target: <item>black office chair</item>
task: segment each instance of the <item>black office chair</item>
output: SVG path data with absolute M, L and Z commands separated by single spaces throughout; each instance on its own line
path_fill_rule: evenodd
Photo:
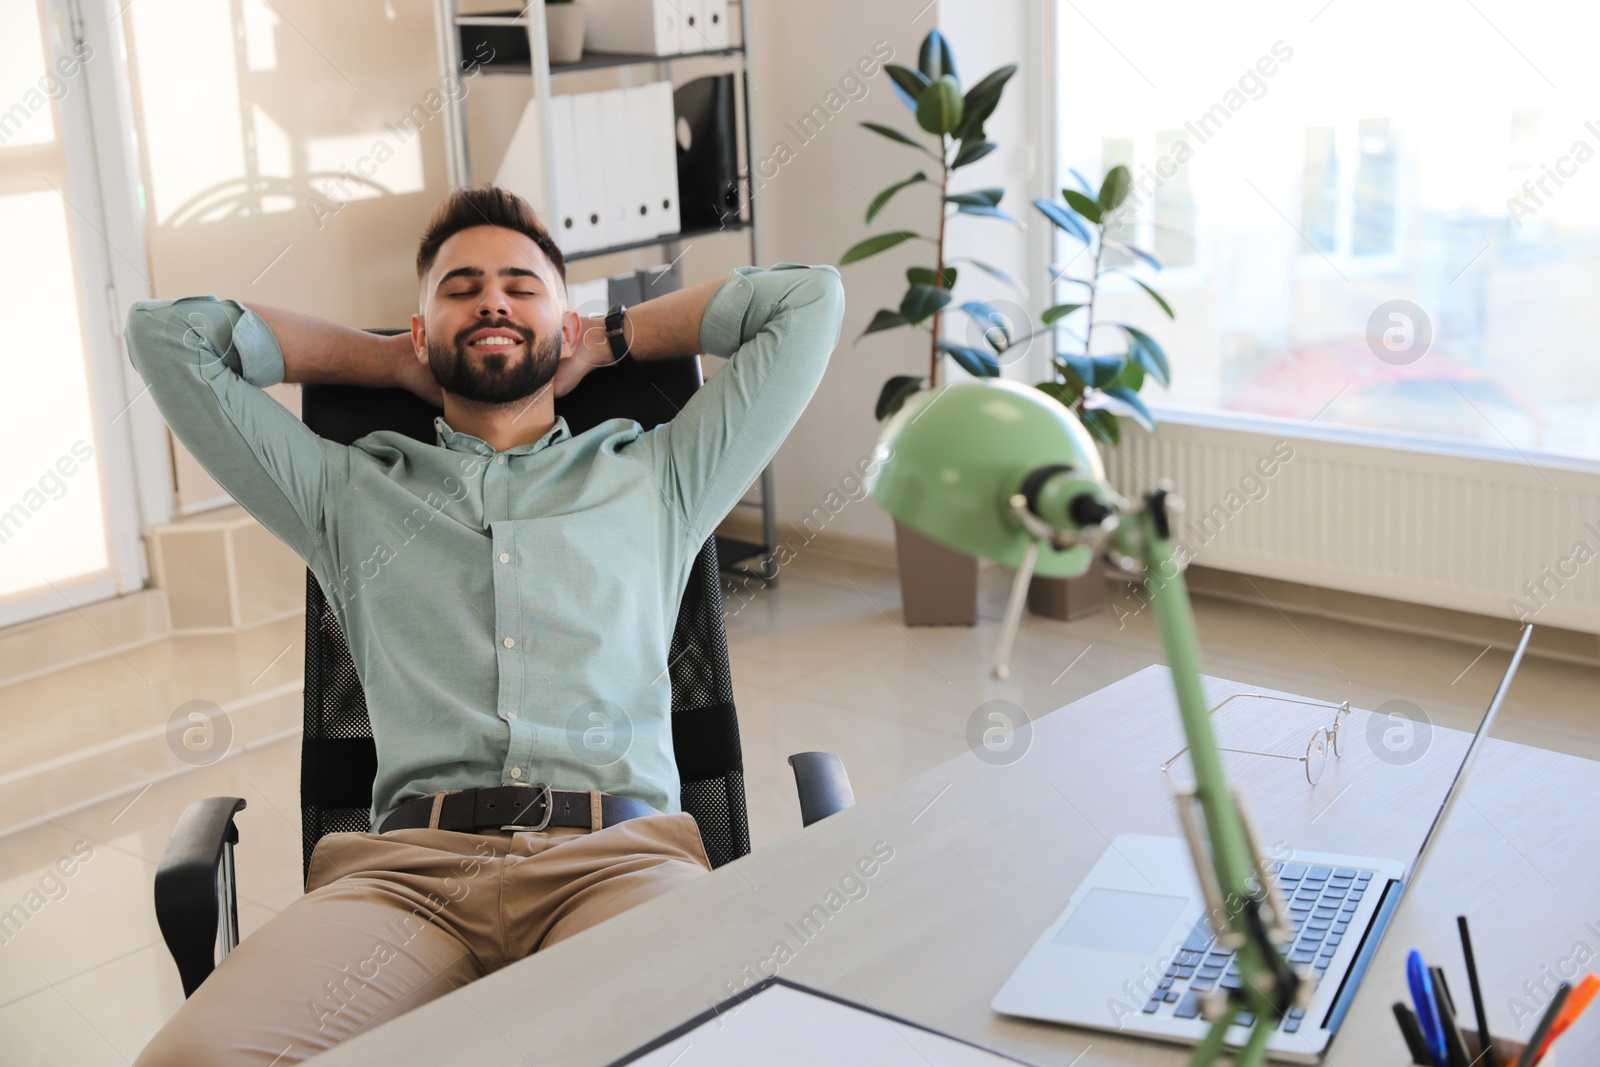
M 673 742 L 681 783 L 680 806 L 696 818 L 710 863 L 717 867 L 750 852 L 741 752 L 724 628 L 715 540 L 709 537 L 692 567 L 669 650 Z M 369 812 L 377 762 L 364 693 L 340 628 L 318 582 L 307 572 L 307 635 L 301 780 L 303 879 L 308 877 L 311 852 L 324 833 L 371 830 Z M 187 998 L 239 941 L 233 847 L 239 839 L 233 816 L 246 805 L 241 797 L 211 797 L 189 805 L 174 827 L 155 879 L 155 902 L 159 925 L 179 971 Z M 670 420 L 701 384 L 699 359 L 626 363 L 591 375 L 555 404 L 574 436 L 610 418 L 629 418 L 648 428 Z M 430 444 L 436 440 L 433 419 L 440 411 L 406 391 L 309 385 L 302 390 L 302 418 L 318 435 L 347 444 L 380 429 L 394 430 Z M 849 781 L 837 756 L 811 752 L 790 756 L 806 826 L 853 803 Z

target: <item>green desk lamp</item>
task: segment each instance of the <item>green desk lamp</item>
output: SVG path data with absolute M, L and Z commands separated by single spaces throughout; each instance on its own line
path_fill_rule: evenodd
M 1280 946 L 1290 940 L 1288 913 L 1264 867 L 1253 830 L 1237 796 L 1226 784 L 1201 683 L 1198 643 L 1186 589 L 1172 552 L 1169 513 L 1179 506 L 1164 488 L 1147 493 L 1137 505 L 1123 500 L 1108 486 L 1099 454 L 1088 432 L 1067 408 L 1039 390 L 998 379 L 948 385 L 916 395 L 885 426 L 877 447 L 878 466 L 869 483 L 870 495 L 899 521 L 952 548 L 1017 570 L 994 672 L 1003 678 L 1030 576 L 1082 576 L 1099 553 L 1124 572 L 1144 575 L 1173 680 L 1197 784 L 1177 794 L 1178 809 L 1219 944 L 1235 951 L 1242 981 L 1237 991 L 1213 994 L 1203 1005 L 1212 1026 L 1191 1057 L 1191 1067 L 1213 1064 L 1222 1053 L 1228 1029 L 1241 1011 L 1253 1014 L 1252 1029 L 1235 1062 L 1241 1067 L 1261 1064 L 1277 1019 L 1292 1006 L 1307 1006 L 1313 983 L 1288 965 Z

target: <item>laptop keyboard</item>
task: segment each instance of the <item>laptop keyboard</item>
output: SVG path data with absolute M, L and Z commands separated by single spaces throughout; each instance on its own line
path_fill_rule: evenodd
M 1374 871 L 1273 862 L 1268 869 L 1277 875 L 1278 887 L 1286 905 L 1295 939 L 1287 952 L 1289 961 L 1299 969 L 1310 968 L 1319 981 L 1325 974 L 1374 875 Z M 1207 919 L 1201 916 L 1142 1010 L 1147 1014 L 1167 1014 L 1180 1020 L 1200 1017 L 1200 998 L 1216 989 L 1231 990 L 1240 987 L 1241 979 L 1233 951 L 1217 947 Z M 1292 1007 L 1281 1021 L 1281 1029 L 1292 1034 L 1301 1028 L 1305 1009 Z M 1242 1012 L 1236 1018 L 1236 1025 L 1252 1025 L 1253 1014 Z

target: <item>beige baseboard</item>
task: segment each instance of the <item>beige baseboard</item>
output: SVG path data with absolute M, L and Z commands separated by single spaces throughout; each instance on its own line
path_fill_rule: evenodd
M 848 535 L 825 529 L 814 532 L 807 530 L 797 531 L 781 521 L 778 529 L 779 559 L 780 567 L 803 557 L 836 563 L 865 566 L 891 570 L 897 569 L 894 542 Z M 763 536 L 760 520 L 747 514 L 731 514 L 718 527 L 717 534 L 759 544 Z
M 166 597 L 158 590 L 148 589 L 104 600 L 0 629 L 0 686 L 9 685 L 118 654 L 166 638 L 172 632 Z

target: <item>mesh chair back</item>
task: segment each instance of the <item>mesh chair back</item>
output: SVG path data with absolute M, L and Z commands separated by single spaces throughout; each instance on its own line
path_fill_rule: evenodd
M 687 582 L 669 651 L 673 740 L 681 784 L 681 806 L 696 818 L 710 862 L 717 867 L 750 851 L 740 745 L 724 626 L 718 563 L 713 537 L 701 549 Z M 325 833 L 367 831 L 376 757 L 364 692 L 338 622 L 318 582 L 307 572 L 305 701 L 301 781 L 303 875 L 308 877 L 311 852 Z M 649 428 L 670 419 L 700 384 L 698 360 L 631 362 L 586 378 L 573 392 L 555 402 L 575 435 L 609 418 L 630 418 Z M 302 389 L 302 418 L 318 435 L 347 444 L 382 428 L 431 443 L 436 439 L 432 421 L 440 411 L 405 391 L 321 385 Z

